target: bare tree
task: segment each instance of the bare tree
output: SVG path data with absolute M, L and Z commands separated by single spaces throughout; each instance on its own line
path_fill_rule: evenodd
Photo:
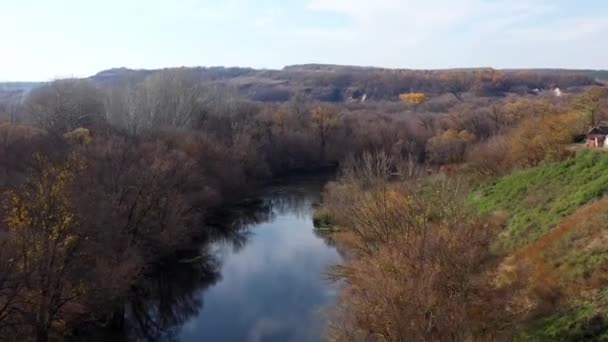
M 0 103 L 0 121 L 3 117 L 11 124 L 15 124 L 21 121 L 19 117 L 19 113 L 21 109 L 21 103 L 16 100 L 13 99 Z
M 331 132 L 337 124 L 337 119 L 338 113 L 334 108 L 326 106 L 316 106 L 313 110 L 311 116 L 311 120 L 314 128 L 319 139 L 320 157 L 320 161 L 325 161 L 326 155 L 326 146 Z
M 26 109 L 29 113 L 41 127 L 53 133 L 62 134 L 80 127 L 84 127 L 93 125 L 103 118 L 105 112 L 102 95 L 98 88 L 91 81 L 72 79 L 53 81 L 49 84 L 33 90 L 27 98 L 25 103 Z
M 330 321 L 329 339 L 333 341 L 368 341 L 372 340 L 395 341 L 438 341 L 495 340 L 512 319 L 508 310 L 509 288 L 499 289 L 493 285 L 492 271 L 496 265 L 489 248 L 490 243 L 501 222 L 478 216 L 466 204 L 464 183 L 454 180 L 441 181 L 422 191 L 413 184 L 385 182 L 387 159 L 381 156 L 377 158 L 366 158 L 356 169 L 355 173 L 363 175 L 362 182 L 348 178 L 329 187 L 323 199 L 340 229 L 335 236 L 338 245 L 349 257 L 347 261 L 331 270 L 331 275 L 346 281 Z M 376 174 L 379 181 L 370 185 L 366 176 Z

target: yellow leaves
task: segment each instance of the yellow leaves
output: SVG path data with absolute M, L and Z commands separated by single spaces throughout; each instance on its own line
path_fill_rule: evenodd
M 518 121 L 523 118 L 542 117 L 556 112 L 557 108 L 545 100 L 518 98 L 517 100 L 507 103 L 502 106 L 502 109 L 510 121 Z
M 77 240 L 72 233 L 77 224 L 77 219 L 72 207 L 71 188 L 75 176 L 84 166 L 84 162 L 74 155 L 69 156 L 64 162 L 54 163 L 39 155 L 35 155 L 34 160 L 36 167 L 21 189 L 6 193 L 5 207 L 7 215 L 4 219 L 10 231 L 15 232 L 16 242 L 26 248 L 43 245 L 48 242 L 52 242 L 60 246 L 72 246 Z
M 336 123 L 337 119 L 337 115 L 335 110 L 329 107 L 325 106 L 316 106 L 312 111 L 311 116 L 311 120 L 313 124 L 317 127 L 327 127 L 332 126 Z
M 587 88 L 582 94 L 581 94 L 574 98 L 572 103 L 573 107 L 581 111 L 586 112 L 590 111 L 595 109 L 601 99 L 608 96 L 608 91 L 604 88 L 597 86 Z
M 465 142 L 471 142 L 475 140 L 475 136 L 471 133 L 466 130 L 459 131 L 452 129 L 448 129 L 441 134 L 432 138 L 433 139 L 451 140 L 455 139 L 457 140 L 461 140 Z
M 284 108 L 282 107 L 277 109 L 272 112 L 272 118 L 273 124 L 277 126 L 282 129 L 285 127 L 288 119 L 288 111 Z
M 464 155 L 466 147 L 471 143 L 475 141 L 476 137 L 465 129 L 459 132 L 453 129 L 448 129 L 441 134 L 433 137 L 427 142 L 427 146 L 430 159 L 434 162 L 439 163 L 449 163 L 460 162 Z
M 585 115 L 589 126 L 595 126 L 599 121 L 599 112 L 602 107 L 605 106 L 608 100 L 608 90 L 605 88 L 597 86 L 586 88 L 586 91 L 574 98 L 571 105 L 573 109 Z
M 511 163 L 517 166 L 530 166 L 535 165 L 544 159 L 557 160 L 563 156 L 565 152 L 564 145 L 572 142 L 574 136 L 581 133 L 586 124 L 586 120 L 585 115 L 579 112 L 568 112 L 570 113 L 533 118 L 523 121 L 520 125 L 509 134 L 508 139 L 509 152 L 507 157 Z
M 403 102 L 407 103 L 411 105 L 419 105 L 426 101 L 427 99 L 426 95 L 423 93 L 418 92 L 414 92 L 410 93 L 399 94 L 399 99 Z
M 64 239 L 68 238 L 63 235 L 69 234 L 69 232 L 76 222 L 75 217 L 71 212 L 62 212 L 58 215 L 58 222 L 52 226 L 50 237 L 53 241 L 58 241 L 63 238 Z
M 77 243 L 78 239 L 79 238 L 75 235 L 70 235 L 66 237 L 63 242 L 63 247 L 67 249 L 72 247 Z
M 11 204 L 6 205 L 7 213 L 5 221 L 10 231 L 16 230 L 23 226 L 29 225 L 31 222 L 31 216 L 28 210 L 20 206 L 20 201 L 18 197 L 13 193 L 9 193 L 9 203 Z
M 458 138 L 463 141 L 469 143 L 474 141 L 476 137 L 475 136 L 475 135 L 471 133 L 466 130 L 463 130 L 458 133 Z
M 92 138 L 91 134 L 89 130 L 81 127 L 74 130 L 66 133 L 63 135 L 64 137 L 69 142 L 73 144 L 86 145 L 90 144 L 92 142 Z

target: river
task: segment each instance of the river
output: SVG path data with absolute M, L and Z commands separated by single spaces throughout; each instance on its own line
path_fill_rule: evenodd
M 199 246 L 195 257 L 184 256 L 147 281 L 140 291 L 141 298 L 132 302 L 126 312 L 131 338 L 142 340 L 209 341 L 279 341 L 284 342 L 317 341 L 321 339 L 325 323 L 326 308 L 334 301 L 339 285 L 328 281 L 325 275 L 328 267 L 340 261 L 340 256 L 331 243 L 315 232 L 312 221 L 313 204 L 318 202 L 326 177 L 301 177 L 267 188 L 259 197 L 257 206 L 233 214 L 231 234 Z

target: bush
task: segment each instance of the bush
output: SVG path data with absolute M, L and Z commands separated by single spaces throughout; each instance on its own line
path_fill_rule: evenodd
M 341 229 L 334 236 L 339 246 L 350 256 L 344 264 L 335 267 L 331 273 L 335 278 L 346 280 L 332 316 L 328 333 L 330 340 L 341 341 L 392 340 L 446 340 L 491 339 L 498 336 L 505 330 L 512 318 L 508 312 L 504 294 L 510 289 L 494 287 L 490 274 L 495 264 L 488 247 L 502 222 L 479 216 L 465 201 L 466 186 L 458 181 L 439 178 L 418 186 L 401 182 L 391 183 L 380 178 L 375 182 L 345 178 L 327 187 L 323 201 Z
M 316 229 L 323 230 L 328 230 L 332 229 L 335 225 L 335 221 L 331 213 L 327 208 L 319 207 L 315 209 L 313 216 L 313 224 Z

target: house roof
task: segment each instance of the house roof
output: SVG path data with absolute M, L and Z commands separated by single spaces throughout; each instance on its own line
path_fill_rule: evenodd
M 587 132 L 587 135 L 593 134 L 608 135 L 608 125 L 606 125 L 602 124 L 592 128 L 592 129 Z

